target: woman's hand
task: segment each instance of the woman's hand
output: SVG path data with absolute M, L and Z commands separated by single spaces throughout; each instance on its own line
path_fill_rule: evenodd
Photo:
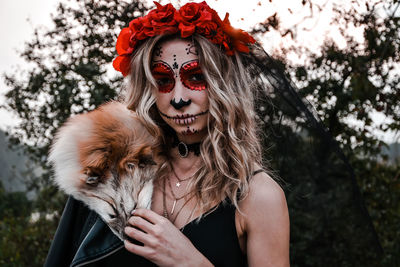
M 125 233 L 130 237 L 144 244 L 143 246 L 134 244 L 126 240 L 124 242 L 125 248 L 132 253 L 142 256 L 160 266 L 213 266 L 193 245 L 188 238 L 184 235 L 167 219 L 148 209 L 136 209 L 128 221 L 131 227 L 125 227 Z

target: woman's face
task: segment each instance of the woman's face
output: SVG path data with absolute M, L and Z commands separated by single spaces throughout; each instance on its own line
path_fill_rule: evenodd
M 159 43 L 155 48 L 152 59 L 151 68 L 153 76 L 157 80 L 158 87 L 155 94 L 158 111 L 165 122 L 174 129 L 180 140 L 189 143 L 201 141 L 207 133 L 207 122 L 209 105 L 208 96 L 207 85 L 199 65 L 198 57 L 198 53 L 194 44 L 190 41 L 177 38 Z

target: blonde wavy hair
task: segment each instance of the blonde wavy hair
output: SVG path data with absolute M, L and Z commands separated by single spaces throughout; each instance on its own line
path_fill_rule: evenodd
M 238 208 L 238 202 L 246 196 L 249 190 L 249 179 L 252 175 L 257 165 L 262 167 L 262 158 L 260 142 L 257 134 L 252 86 L 241 60 L 240 55 L 228 56 L 216 46 L 200 35 L 192 35 L 192 41 L 196 44 L 199 54 L 199 62 L 206 80 L 209 99 L 208 134 L 202 142 L 200 152 L 205 167 L 197 171 L 190 185 L 198 200 L 199 209 L 202 213 L 213 210 L 215 203 L 219 203 L 227 198 Z M 153 90 L 157 90 L 157 85 L 151 73 L 150 67 L 154 46 L 167 38 L 178 38 L 173 36 L 166 37 L 156 36 L 145 41 L 134 54 L 131 61 L 131 70 L 124 88 L 124 99 L 128 107 L 136 112 L 146 125 L 150 132 L 158 138 L 165 159 L 160 168 L 158 179 L 163 179 L 171 171 L 168 159 L 168 152 L 171 143 L 166 134 L 169 130 L 157 111 Z

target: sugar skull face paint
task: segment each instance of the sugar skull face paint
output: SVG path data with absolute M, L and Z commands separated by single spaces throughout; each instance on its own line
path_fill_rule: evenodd
M 198 60 L 193 60 L 188 62 L 184 62 L 179 69 L 179 75 L 180 79 L 183 84 L 187 89 L 200 91 L 206 89 L 206 82 L 199 64 Z M 159 61 L 155 61 L 152 67 L 152 73 L 158 85 L 159 91 L 165 93 L 171 92 L 175 85 L 176 75 L 171 67 L 165 62 Z
M 151 67 L 152 74 L 157 84 L 157 89 L 153 90 L 156 100 L 156 105 L 159 112 L 164 121 L 175 131 L 181 141 L 191 143 L 201 141 L 207 133 L 207 124 L 209 103 L 207 85 L 199 63 L 198 53 L 193 43 L 189 40 L 177 38 L 164 41 L 157 45 L 153 53 Z
M 172 91 L 172 90 L 175 86 L 175 75 L 171 68 L 166 63 L 162 62 L 158 62 L 153 65 L 152 70 L 153 77 L 154 77 L 157 83 L 160 92 L 164 93 L 168 93 Z
M 185 87 L 192 90 L 196 90 L 200 91 L 206 89 L 206 82 L 199 64 L 198 60 L 194 60 L 183 64 L 180 69 L 180 78 Z

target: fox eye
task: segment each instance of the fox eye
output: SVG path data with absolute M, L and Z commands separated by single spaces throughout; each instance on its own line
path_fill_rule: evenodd
M 140 168 L 144 168 L 147 165 L 156 165 L 156 164 L 153 160 L 151 156 L 144 156 L 140 158 L 139 162 L 139 166 Z
M 129 162 L 128 161 L 127 166 L 130 170 L 134 170 L 133 169 L 135 166 L 135 164 L 131 162 Z
M 96 186 L 97 185 L 99 181 L 99 177 L 97 176 L 89 176 L 86 180 L 86 184 L 93 186 Z

